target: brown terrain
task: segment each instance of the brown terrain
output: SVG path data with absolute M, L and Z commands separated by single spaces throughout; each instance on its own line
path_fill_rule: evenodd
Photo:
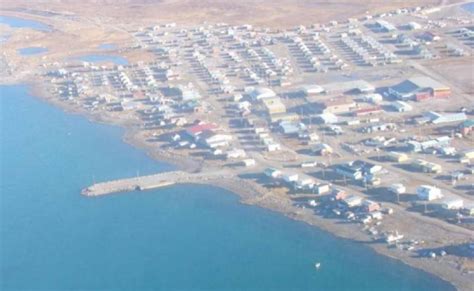
M 455 3 L 460 0 L 393 0 L 389 1 L 373 0 L 362 1 L 358 0 L 329 0 L 325 1 L 297 0 L 241 0 L 237 1 L 217 0 L 142 0 L 135 1 L 127 0 L 87 0 L 83 1 L 63 0 L 41 0 L 37 1 L 19 0 L 2 0 L 0 5 L 4 9 L 15 8 L 27 8 L 33 10 L 48 10 L 63 13 L 69 13 L 98 18 L 120 19 L 123 24 L 128 21 L 147 23 L 172 21 L 183 24 L 192 24 L 206 22 L 224 22 L 232 24 L 240 24 L 244 23 L 274 27 L 286 27 L 298 25 L 307 25 L 334 20 L 346 19 L 350 17 L 363 15 L 367 13 L 377 13 L 401 7 L 426 6 Z

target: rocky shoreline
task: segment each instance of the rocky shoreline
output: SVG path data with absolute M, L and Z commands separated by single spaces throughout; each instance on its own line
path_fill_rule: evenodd
M 389 248 L 383 243 L 373 243 L 370 236 L 362 231 L 356 224 L 342 223 L 315 215 L 313 209 L 297 207 L 287 194 L 267 189 L 253 181 L 236 177 L 232 179 L 208 180 L 201 182 L 204 184 L 219 187 L 232 192 L 239 196 L 241 203 L 260 207 L 280 213 L 291 219 L 297 220 L 319 228 L 341 238 L 366 245 L 379 254 L 398 260 L 412 267 L 417 268 L 436 276 L 450 283 L 458 290 L 471 290 L 473 279 L 472 274 L 464 274 L 455 267 L 445 264 L 441 264 L 438 260 L 416 257 L 411 253 L 395 248 Z M 29 86 L 33 95 L 71 114 L 79 114 L 94 122 L 103 123 L 124 128 L 123 141 L 145 152 L 153 159 L 170 164 L 179 169 L 191 172 L 208 170 L 202 161 L 194 160 L 184 155 L 175 155 L 151 145 L 137 134 L 138 129 L 128 122 L 95 112 L 91 113 L 77 108 L 73 105 L 64 103 L 50 96 L 42 84 L 34 82 L 26 82 Z M 425 225 L 427 238 L 431 238 L 432 234 L 437 233 L 441 238 L 444 234 L 449 237 L 449 231 L 438 221 L 432 220 Z

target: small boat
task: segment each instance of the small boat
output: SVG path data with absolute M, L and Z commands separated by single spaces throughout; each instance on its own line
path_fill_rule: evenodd
M 316 262 L 318 263 L 314 263 L 316 264 L 314 265 L 317 270 L 319 270 L 321 266 L 321 263 L 320 262 Z

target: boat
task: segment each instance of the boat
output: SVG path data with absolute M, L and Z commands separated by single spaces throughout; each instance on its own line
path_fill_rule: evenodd
M 314 265 L 317 270 L 319 270 L 321 266 L 321 263 L 320 262 L 316 262 L 315 265 Z

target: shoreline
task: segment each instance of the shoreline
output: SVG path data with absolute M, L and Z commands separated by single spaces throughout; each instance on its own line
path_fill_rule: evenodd
M 209 185 L 227 190 L 240 197 L 239 203 L 256 206 L 282 214 L 287 217 L 310 225 L 337 237 L 366 245 L 378 254 L 383 255 L 401 262 L 411 267 L 416 268 L 447 282 L 458 290 L 469 290 L 472 282 L 469 277 L 432 259 L 412 257 L 409 253 L 396 249 L 390 249 L 384 244 L 377 244 L 371 243 L 370 236 L 363 232 L 359 231 L 360 227 L 355 224 L 342 224 L 335 220 L 323 218 L 314 214 L 314 210 L 308 208 L 304 209 L 296 206 L 287 194 L 283 194 L 269 190 L 256 183 L 236 177 L 232 179 L 218 180 L 206 180 L 199 184 Z M 19 80 L 13 84 L 26 86 L 29 94 L 58 108 L 69 114 L 78 114 L 92 122 L 118 126 L 123 130 L 122 141 L 144 152 L 156 161 L 169 164 L 176 168 L 190 172 L 199 171 L 203 169 L 205 163 L 192 160 L 184 156 L 177 156 L 172 153 L 158 149 L 148 143 L 137 135 L 138 130 L 129 124 L 119 120 L 115 120 L 110 117 L 92 113 L 85 110 L 77 109 L 74 105 L 66 104 L 49 96 L 42 84 L 34 81 L 26 82 Z

